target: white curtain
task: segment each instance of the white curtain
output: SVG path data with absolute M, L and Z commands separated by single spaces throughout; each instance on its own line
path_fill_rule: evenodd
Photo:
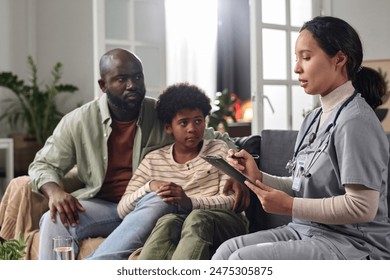
M 217 0 L 165 0 L 166 18 L 166 35 L 167 57 L 167 81 L 168 85 L 173 83 L 186 81 L 195 84 L 205 90 L 211 99 L 214 100 L 216 88 L 216 63 L 217 17 Z

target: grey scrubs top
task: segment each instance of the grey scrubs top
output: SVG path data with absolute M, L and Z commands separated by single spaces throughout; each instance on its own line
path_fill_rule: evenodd
M 315 140 L 310 144 L 309 139 L 311 134 L 316 131 L 320 117 L 309 127 L 319 109 L 312 112 L 305 120 L 298 135 L 296 148 L 307 130 L 308 131 L 296 157 L 297 163 L 294 170 L 293 187 L 295 196 L 303 198 L 324 198 L 345 194 L 344 184 L 360 184 L 380 192 L 379 208 L 374 221 L 368 223 L 335 225 L 331 224 L 323 224 L 295 218 L 289 225 L 303 235 L 308 236 L 319 236 L 332 247 L 336 247 L 347 259 L 361 259 L 368 255 L 370 259 L 390 259 L 390 224 L 388 216 L 387 193 L 389 150 L 389 143 L 381 125 L 376 115 L 359 93 L 347 106 L 342 109 L 335 125 L 331 125 L 334 120 L 338 110 L 342 104 L 335 108 L 331 114 L 318 130 Z

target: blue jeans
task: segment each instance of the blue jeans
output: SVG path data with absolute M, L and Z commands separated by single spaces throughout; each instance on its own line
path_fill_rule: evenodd
M 172 204 L 164 202 L 155 192 L 151 192 L 139 200 L 134 210 L 125 217 L 122 222 L 103 242 L 94 253 L 86 258 L 90 260 L 94 259 L 107 260 L 123 260 L 128 259 L 129 255 L 138 248 L 142 247 L 153 229 L 158 219 L 164 215 L 170 213 L 178 213 L 178 207 Z
M 57 236 L 62 235 L 71 235 L 75 241 L 74 253 L 76 257 L 79 249 L 78 245 L 79 241 L 89 237 L 107 237 L 122 221 L 117 212 L 117 203 L 110 202 L 94 198 L 93 199 L 81 201 L 80 202 L 86 210 L 85 212 L 79 212 L 80 223 L 75 227 L 65 227 L 61 222 L 57 212 L 55 224 L 51 220 L 49 211 L 43 215 L 40 221 L 39 259 L 47 260 L 52 258 L 52 239 Z

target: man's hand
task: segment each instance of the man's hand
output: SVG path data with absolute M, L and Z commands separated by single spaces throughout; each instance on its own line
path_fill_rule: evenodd
M 234 194 L 234 201 L 233 210 L 237 213 L 239 213 L 245 210 L 246 210 L 250 203 L 250 192 L 248 188 L 239 184 L 238 182 L 232 179 L 228 179 L 224 187 L 223 194 L 227 195 L 231 192 L 235 193 Z
M 51 220 L 56 223 L 56 214 L 58 211 L 60 218 L 61 222 L 66 226 L 70 225 L 74 228 L 79 222 L 79 218 L 78 211 L 84 212 L 85 210 L 80 203 L 77 198 L 76 198 L 62 190 L 56 183 L 51 182 L 43 185 L 40 189 L 45 195 L 49 200 L 49 207 Z

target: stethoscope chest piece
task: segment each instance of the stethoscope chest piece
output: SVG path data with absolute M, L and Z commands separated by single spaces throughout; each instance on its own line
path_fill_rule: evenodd
M 326 142 L 320 141 L 321 148 L 317 147 L 316 151 L 313 156 L 308 166 L 309 170 L 311 167 L 318 158 L 321 153 L 325 150 L 328 144 L 329 138 L 331 133 L 331 129 L 335 127 L 338 118 L 342 110 L 354 99 L 358 92 L 355 90 L 352 96 L 349 97 L 340 107 L 335 115 L 333 120 L 326 129 L 324 134 L 327 135 L 323 140 Z M 316 114 L 305 132 L 300 140 L 298 145 L 295 151 L 292 159 L 286 164 L 286 168 L 290 174 L 293 174 L 294 169 L 296 168 L 297 162 L 297 158 L 298 154 L 302 149 L 304 140 L 313 126 L 316 121 L 320 124 L 318 119 L 322 112 L 321 108 Z M 317 135 L 317 131 L 310 134 L 308 142 L 310 146 L 316 139 Z M 306 169 L 305 174 L 310 175 Z M 304 177 L 309 177 L 308 175 Z M 318 124 L 317 129 L 318 131 Z
M 294 157 L 293 159 L 289 160 L 287 164 L 286 163 L 286 168 L 290 174 L 292 174 L 294 169 L 295 169 L 296 163 L 296 161 Z

